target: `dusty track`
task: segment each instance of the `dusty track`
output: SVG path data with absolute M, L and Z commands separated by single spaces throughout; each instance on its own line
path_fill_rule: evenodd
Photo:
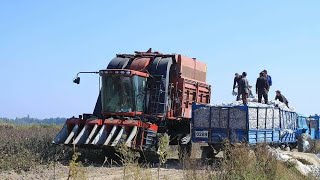
M 8 172 L 0 173 L 1 179 L 16 180 L 42 179 L 58 179 L 64 180 L 68 179 L 68 175 L 69 169 L 67 166 L 57 165 L 55 172 L 53 167 L 47 168 L 49 167 L 39 167 L 36 169 L 29 172 L 23 172 L 19 174 L 14 172 Z M 96 167 L 90 166 L 92 167 L 83 167 L 78 170 L 84 172 L 82 177 L 85 179 L 96 180 L 103 180 L 107 179 L 114 180 L 119 180 L 123 179 L 124 175 L 124 167 L 114 167 L 110 168 L 104 167 Z M 129 179 L 131 179 L 138 176 L 142 179 L 158 179 L 158 168 L 151 168 L 147 169 L 140 169 L 140 172 L 137 172 L 137 170 L 132 170 L 133 172 L 128 171 L 125 177 L 133 177 Z M 184 171 L 181 169 L 172 167 L 170 168 L 160 168 L 160 179 L 183 179 Z
M 10 172 L 4 172 L 0 173 L 0 179 L 16 180 L 47 179 L 53 179 L 64 180 L 68 179 L 69 167 L 61 164 L 57 162 L 56 166 L 53 165 L 49 167 L 47 166 L 39 166 L 31 171 L 27 172 L 17 173 L 12 171 Z M 90 166 L 76 168 L 80 173 L 82 179 L 97 180 L 103 180 L 107 179 L 114 180 L 122 180 L 124 176 L 124 167 L 112 167 Z M 177 160 L 170 160 L 165 166 L 165 168 L 160 168 L 160 179 L 172 179 L 174 180 L 183 179 L 185 172 L 182 167 Z M 126 170 L 126 179 L 158 179 L 158 168 L 146 168 L 128 167 Z
M 56 166 L 52 165 L 50 167 L 46 166 L 39 166 L 31 171 L 27 172 L 18 173 L 14 172 L 4 172 L 0 173 L 0 179 L 16 180 L 43 179 L 55 179 L 64 180 L 68 179 L 69 167 L 56 162 Z M 81 178 L 85 179 L 96 180 L 103 180 L 107 179 L 114 180 L 119 180 L 124 179 L 124 167 L 117 166 L 107 167 L 95 166 L 93 165 L 89 166 L 77 168 L 81 175 Z M 165 167 L 160 169 L 160 179 L 169 179 L 176 180 L 185 178 L 187 172 L 183 170 L 182 165 L 176 160 L 170 160 Z M 128 167 L 126 174 L 127 179 L 158 179 L 158 168 L 148 168 L 146 169 L 134 167 Z M 320 159 L 314 154 L 303 153 L 295 152 L 290 152 L 280 151 L 281 154 L 284 154 L 294 158 L 295 159 L 303 159 L 309 162 L 315 166 L 320 167 Z M 197 174 L 206 173 L 206 172 L 201 170 L 197 170 Z

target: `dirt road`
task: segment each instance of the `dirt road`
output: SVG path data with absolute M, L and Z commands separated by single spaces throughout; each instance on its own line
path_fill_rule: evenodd
M 116 180 L 127 179 L 158 179 L 158 170 L 156 167 L 152 168 L 139 168 L 136 166 L 126 168 L 114 165 L 109 167 L 104 167 L 91 165 L 90 167 L 89 165 L 85 167 L 76 167 L 76 171 L 79 175 L 74 179 L 106 180 L 104 179 Z M 70 167 L 57 163 L 56 165 L 46 166 L 40 166 L 33 170 L 28 172 L 17 173 L 12 171 L 13 172 L 4 172 L 0 173 L 0 179 L 17 180 L 45 179 L 60 180 L 64 180 L 68 179 Z M 292 159 L 298 161 L 303 159 L 313 165 L 301 165 L 300 170 L 303 173 L 304 168 L 310 169 L 310 171 L 316 171 L 313 173 L 320 173 L 320 159 L 314 154 L 303 153 L 295 152 L 277 151 L 277 153 L 281 155 L 282 158 L 288 158 L 283 160 L 285 161 Z M 160 179 L 168 179 L 172 180 L 185 179 L 191 175 L 187 173 L 193 173 L 195 172 L 185 171 L 180 163 L 176 160 L 170 160 L 167 164 L 165 168 L 161 168 L 159 175 Z M 201 176 L 205 174 L 202 173 L 208 173 L 204 170 L 197 170 L 196 173 Z
M 0 173 L 1 179 L 16 180 L 25 180 L 51 179 L 64 180 L 68 179 L 69 167 L 60 164 L 55 167 L 57 168 L 51 167 L 39 167 L 29 172 L 16 173 L 14 172 L 6 172 Z M 79 175 L 76 179 L 102 180 L 119 180 L 124 179 L 124 167 L 98 167 L 90 166 L 86 167 L 77 168 Z M 148 168 L 148 169 L 133 167 L 128 167 L 125 175 L 126 179 L 158 179 L 158 168 Z M 174 180 L 183 179 L 184 175 L 184 171 L 179 167 L 173 165 L 166 168 L 160 168 L 160 179 L 172 179 Z

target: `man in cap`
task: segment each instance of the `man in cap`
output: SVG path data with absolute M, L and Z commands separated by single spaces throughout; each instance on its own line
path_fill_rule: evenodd
M 269 86 L 270 88 L 272 85 L 272 79 L 270 75 L 269 76 L 267 70 L 264 70 L 261 72 L 265 74 L 263 75 L 267 78 Z
M 240 91 L 240 85 L 239 84 L 242 77 L 237 73 L 235 73 L 235 75 L 233 87 L 233 93 L 231 94 L 235 95 L 236 94 L 235 89 L 237 86 L 238 90 L 237 96 L 236 100 L 239 101 L 240 99 L 240 94 L 241 96 Z
M 267 78 L 266 78 L 264 73 L 262 72 L 261 71 L 259 79 L 258 77 L 256 83 L 256 92 L 258 95 L 258 102 L 261 103 L 262 101 L 262 97 L 264 98 L 265 104 L 268 104 L 268 98 L 269 84 Z
M 249 83 L 246 77 L 247 75 L 246 71 L 245 73 L 244 71 L 242 74 L 242 77 L 239 83 L 239 89 L 242 96 L 243 104 L 246 105 L 247 105 L 247 100 L 250 89 L 249 88 Z
M 276 100 L 278 100 L 283 103 L 287 105 L 287 107 L 289 107 L 288 103 L 289 103 L 287 99 L 286 99 L 284 95 L 281 94 L 281 91 L 277 90 L 276 93 L 275 101 Z

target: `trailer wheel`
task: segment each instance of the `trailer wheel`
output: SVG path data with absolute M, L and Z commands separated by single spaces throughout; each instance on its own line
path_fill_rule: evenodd
M 202 147 L 201 160 L 204 161 L 213 160 L 217 154 L 215 151 L 215 149 L 211 146 L 205 146 L 207 147 Z

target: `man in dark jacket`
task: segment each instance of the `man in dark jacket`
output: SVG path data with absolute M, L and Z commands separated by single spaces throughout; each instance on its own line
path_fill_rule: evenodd
M 256 92 L 258 95 L 258 102 L 261 103 L 262 101 L 262 97 L 264 98 L 265 102 L 265 104 L 268 104 L 268 96 L 269 86 L 270 88 L 268 81 L 263 72 L 262 73 L 261 71 L 260 76 L 257 80 L 256 85 Z
M 242 74 L 242 77 L 239 83 L 239 87 L 240 93 L 242 96 L 243 104 L 246 105 L 247 105 L 247 100 L 249 92 L 249 83 L 246 77 L 247 75 L 246 71 L 245 73 L 244 71 Z
M 286 99 L 284 95 L 281 94 L 281 91 L 277 90 L 276 93 L 275 101 L 276 100 L 280 100 L 278 101 L 282 102 L 288 106 L 286 107 L 289 107 L 288 103 L 289 103 L 287 99 Z
M 240 94 L 241 96 L 240 92 L 240 88 L 239 90 L 240 86 L 239 84 L 242 77 L 240 76 L 242 75 L 240 75 L 237 73 L 235 73 L 235 75 L 233 87 L 233 94 L 235 94 L 235 89 L 237 86 L 238 90 L 237 96 L 236 100 L 239 101 L 240 99 Z

